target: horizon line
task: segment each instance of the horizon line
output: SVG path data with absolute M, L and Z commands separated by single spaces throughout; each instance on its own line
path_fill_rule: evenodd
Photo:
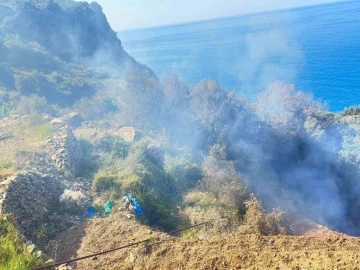
M 296 6 L 288 8 L 282 8 L 271 10 L 267 10 L 255 12 L 251 12 L 242 14 L 227 16 L 223 16 L 197 20 L 180 22 L 167 24 L 162 24 L 150 26 L 138 27 L 122 29 L 115 30 L 116 33 L 123 32 L 131 31 L 146 30 L 164 28 L 172 27 L 177 26 L 183 26 L 192 24 L 209 22 L 219 20 L 224 20 L 233 18 L 253 16 L 256 15 L 275 13 L 278 13 L 286 11 L 306 9 L 311 8 L 324 6 L 344 4 L 346 3 L 357 2 L 357 0 L 339 0 L 338 2 L 334 2 L 317 4 L 314 5 Z

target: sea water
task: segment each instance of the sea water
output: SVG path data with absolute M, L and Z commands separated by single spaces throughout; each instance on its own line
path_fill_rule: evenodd
M 251 100 L 255 100 L 258 93 L 263 90 L 271 83 L 278 80 L 295 85 L 295 89 L 313 93 L 314 97 L 328 103 L 330 111 L 339 111 L 349 106 L 360 104 L 360 1 L 346 2 L 256 14 L 160 27 L 123 31 L 118 33 L 125 50 L 138 61 L 150 67 L 160 78 L 173 72 L 193 86 L 202 79 L 209 78 L 215 80 L 228 89 L 247 96 Z

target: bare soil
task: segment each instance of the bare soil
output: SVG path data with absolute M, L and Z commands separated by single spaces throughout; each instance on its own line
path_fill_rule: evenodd
M 91 219 L 82 222 L 77 226 L 60 235 L 57 240 L 57 256 L 56 261 L 61 261 L 103 251 L 149 238 L 155 239 L 147 244 L 141 244 L 137 246 L 117 251 L 93 258 L 83 260 L 71 265 L 75 269 L 196 269 L 312 269 L 333 269 L 360 270 L 360 238 L 352 237 L 332 231 L 324 227 L 319 226 L 303 235 L 299 236 L 280 235 L 276 236 L 246 235 L 236 234 L 221 236 L 220 235 L 205 239 L 187 238 L 180 238 L 167 235 L 140 224 L 134 220 L 128 218 L 121 213 L 116 213 L 108 217 Z

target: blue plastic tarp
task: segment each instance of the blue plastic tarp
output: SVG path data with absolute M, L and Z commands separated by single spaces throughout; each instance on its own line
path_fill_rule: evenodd
M 122 198 L 123 201 L 127 199 L 129 199 L 135 207 L 135 214 L 138 216 L 140 216 L 144 214 L 144 213 L 137 199 L 131 194 L 128 194 Z
M 99 213 L 97 212 L 96 211 L 94 207 L 95 206 L 90 206 L 86 211 L 87 216 L 91 217 L 94 216 L 99 216 Z

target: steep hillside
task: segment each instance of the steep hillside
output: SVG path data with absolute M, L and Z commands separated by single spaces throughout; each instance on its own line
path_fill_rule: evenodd
M 92 95 L 96 89 L 93 78 L 99 79 L 113 76 L 120 77 L 130 70 L 136 70 L 154 76 L 153 72 L 148 68 L 138 63 L 124 51 L 116 34 L 111 28 L 100 6 L 96 3 L 76 2 L 64 0 L 52 1 L 45 0 L 41 1 L 19 0 L 13 1 L 8 0 L 0 2 L 0 87 L 4 93 L 14 89 L 19 93 L 27 95 L 35 93 L 46 97 L 50 102 L 65 106 L 70 105 L 80 98 Z

